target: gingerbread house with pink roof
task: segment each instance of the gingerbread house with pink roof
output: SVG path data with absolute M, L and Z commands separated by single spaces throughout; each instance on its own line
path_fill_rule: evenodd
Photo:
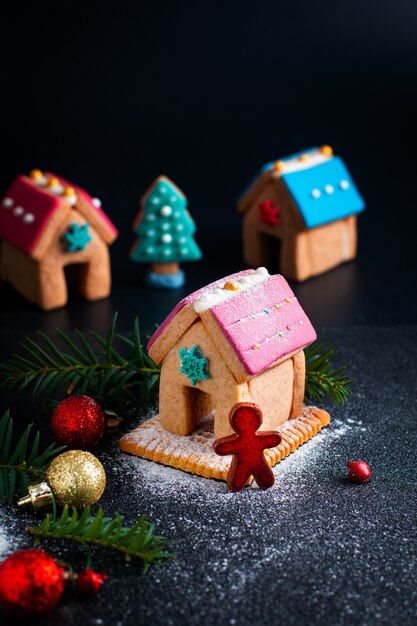
M 102 210 L 99 202 L 79 187 L 54 174 L 33 169 L 29 176 L 18 176 L 6 192 L 0 204 L 0 279 L 12 284 L 25 298 L 46 310 L 64 306 L 67 301 L 67 276 L 72 277 L 78 290 L 88 301 L 106 297 L 110 294 L 111 280 L 110 260 L 108 247 L 117 237 L 117 230 Z
M 221 437 L 231 434 L 229 415 L 232 408 L 237 402 L 247 401 L 256 403 L 263 412 L 263 430 L 271 430 L 302 413 L 305 381 L 305 361 L 303 349 L 316 339 L 316 334 L 309 320 L 285 279 L 280 275 L 271 276 L 264 267 L 238 273 L 211 284 L 192 294 L 180 302 L 149 341 L 148 348 L 149 355 L 161 368 L 159 417 L 162 428 L 178 435 L 190 435 L 202 417 L 214 412 L 214 437 Z

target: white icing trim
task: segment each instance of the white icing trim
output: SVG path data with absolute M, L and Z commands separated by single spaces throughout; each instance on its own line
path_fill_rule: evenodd
M 304 153 L 309 158 L 306 160 L 299 160 L 299 156 L 293 159 L 282 161 L 282 170 L 275 170 L 273 174 L 273 178 L 279 178 L 283 175 L 297 172 L 315 167 L 324 163 L 332 159 L 334 155 L 328 156 L 324 154 L 319 150 Z
M 238 283 L 239 289 L 235 291 L 224 289 L 224 286 L 215 288 L 213 291 L 204 293 L 194 302 L 193 307 L 195 312 L 200 313 L 222 302 L 229 300 L 235 296 L 248 289 L 267 280 L 271 276 L 265 267 L 261 267 L 252 273 L 233 279 L 234 282 Z
M 92 204 L 97 208 L 101 208 L 102 204 L 100 199 L 95 197 L 96 198 L 92 198 Z

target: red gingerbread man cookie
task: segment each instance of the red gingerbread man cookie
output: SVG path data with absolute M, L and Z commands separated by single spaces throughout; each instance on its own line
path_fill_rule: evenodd
M 237 404 L 232 408 L 229 419 L 232 428 L 236 434 L 216 440 L 213 445 L 214 450 L 219 456 L 233 455 L 232 461 L 227 478 L 227 484 L 230 490 L 236 492 L 242 490 L 250 476 L 254 478 L 260 489 L 267 489 L 273 486 L 275 478 L 273 473 L 265 458 L 264 450 L 279 445 L 282 438 L 280 433 L 276 431 L 259 431 L 263 419 L 261 409 L 254 403 L 241 402 Z

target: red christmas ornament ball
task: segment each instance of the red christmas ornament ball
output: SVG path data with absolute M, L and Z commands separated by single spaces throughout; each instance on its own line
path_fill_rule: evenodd
M 79 573 L 77 578 L 76 585 L 78 591 L 83 595 L 88 596 L 92 596 L 96 595 L 99 591 L 103 582 L 109 577 L 105 574 L 101 573 L 97 573 L 90 569 L 85 569 Z
M 57 565 L 53 558 L 40 549 L 17 551 L 4 560 L 0 565 L 0 604 L 6 612 L 15 617 L 23 618 L 43 616 L 53 610 L 61 597 L 64 587 L 64 583 L 62 575 L 63 569 Z
M 348 477 L 351 481 L 360 483 L 364 483 L 368 482 L 371 476 L 371 471 L 370 467 L 366 462 L 362 461 L 353 461 L 351 460 L 347 462 L 347 466 L 349 469 Z
M 52 417 L 52 428 L 57 441 L 73 449 L 88 450 L 98 443 L 105 430 L 106 424 L 106 415 L 100 404 L 90 397 L 83 395 L 74 395 L 64 399 L 56 408 Z

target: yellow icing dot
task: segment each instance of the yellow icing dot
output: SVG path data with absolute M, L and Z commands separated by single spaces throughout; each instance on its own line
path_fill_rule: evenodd
M 290 303 L 291 303 L 291 301 L 289 297 L 287 297 L 286 299 L 285 297 L 285 302 Z
M 280 307 L 280 305 L 279 304 L 275 304 L 274 307 L 274 308 L 279 309 Z
M 60 185 L 58 184 L 60 184 L 58 179 L 54 177 L 50 177 L 48 181 L 48 187 L 55 187 Z
M 225 283 L 224 288 L 226 290 L 232 291 L 236 291 L 240 289 L 240 287 L 238 283 L 236 281 L 232 280 Z
M 301 162 L 305 162 L 309 160 L 309 156 L 307 154 L 303 154 L 298 157 L 298 160 Z
M 259 344 L 255 344 L 254 348 L 256 349 L 260 349 L 260 345 Z
M 320 151 L 323 155 L 328 156 L 332 156 L 333 154 L 333 149 L 328 145 L 324 145 L 320 147 Z
M 284 162 L 279 160 L 277 161 L 276 161 L 274 165 L 274 169 L 277 171 L 282 171 L 284 168 Z
M 38 169 L 32 169 L 29 174 L 30 178 L 37 179 L 41 178 L 43 175 L 42 171 Z
M 63 195 L 66 196 L 71 196 L 75 195 L 75 191 L 74 188 L 70 187 L 66 187 L 63 192 Z

